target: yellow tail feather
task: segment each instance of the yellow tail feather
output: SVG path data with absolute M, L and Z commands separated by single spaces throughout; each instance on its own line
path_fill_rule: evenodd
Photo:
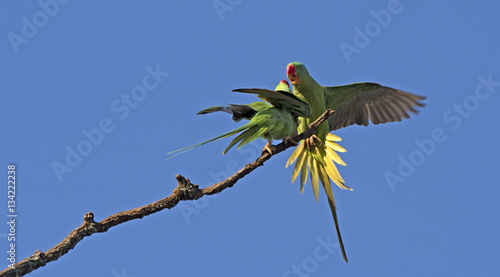
M 345 185 L 345 182 L 341 176 L 332 160 L 327 157 L 325 157 L 325 162 L 327 166 L 325 168 L 328 175 L 334 182 L 334 183 L 342 189 L 353 190 L 353 189 Z
M 342 141 L 342 139 L 340 137 L 330 133 L 329 134 L 328 132 L 327 137 L 326 139 L 332 141 Z
M 346 186 L 344 181 L 334 163 L 345 166 L 346 164 L 336 152 L 346 152 L 346 150 L 333 141 L 341 141 L 342 139 L 335 135 L 328 133 L 324 144 L 322 144 L 315 148 L 310 149 L 306 147 L 304 141 L 300 142 L 286 163 L 286 167 L 287 167 L 297 161 L 292 174 L 292 183 L 296 180 L 300 171 L 301 179 L 300 177 L 301 193 L 303 192 L 303 188 L 306 183 L 309 172 L 311 169 L 311 174 L 310 178 L 313 183 L 313 191 L 317 191 L 314 182 L 318 181 L 318 174 L 324 173 L 338 186 L 343 189 L 352 190 L 352 188 Z M 325 185 L 324 178 L 320 177 L 320 181 Z M 315 199 L 319 198 L 315 193 Z
M 288 160 L 285 167 L 288 168 L 289 165 L 293 164 L 293 163 L 299 156 L 299 155 L 303 153 L 303 150 L 304 144 L 301 142 L 295 149 L 294 151 Z
M 328 176 L 325 170 L 325 168 L 320 167 L 318 170 L 320 181 L 322 182 L 325 192 L 330 200 L 335 204 L 335 201 L 333 197 L 333 194 L 330 181 Z
M 308 161 L 309 169 L 311 172 L 310 177 L 312 185 L 313 191 L 315 198 L 316 202 L 318 202 L 319 192 L 318 172 L 318 164 L 316 160 L 316 159 L 313 158 L 312 155 L 308 155 L 307 160 Z
M 292 176 L 292 183 L 294 182 L 298 175 L 301 170 L 305 160 L 306 154 L 307 156 L 306 151 L 301 151 L 303 147 L 303 144 L 302 144 L 298 146 L 296 151 L 298 154 L 297 163 L 294 169 Z M 297 151 L 298 150 L 300 151 Z
M 336 143 L 328 140 L 327 139 L 326 144 L 327 146 L 333 150 L 339 152 L 346 152 L 346 150 L 342 147 Z
M 308 175 L 307 163 L 305 162 L 304 162 L 301 169 L 301 180 L 300 187 L 301 185 L 300 192 L 303 193 L 304 189 L 304 185 L 306 184 Z M 304 160 L 307 160 L 307 156 L 308 157 L 304 151 L 305 158 L 304 156 Z
M 328 147 L 325 147 L 326 153 L 329 158 L 338 164 L 343 166 L 347 165 L 345 163 L 335 151 Z

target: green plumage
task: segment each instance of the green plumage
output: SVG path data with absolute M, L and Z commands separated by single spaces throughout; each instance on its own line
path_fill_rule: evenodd
M 203 114 L 218 111 L 225 111 L 233 114 L 233 119 L 236 112 L 238 119 L 246 118 L 253 112 L 246 109 L 249 108 L 254 108 L 262 110 L 253 110 L 254 115 L 250 117 L 250 122 L 238 128 L 208 140 L 180 149 L 167 153 L 169 155 L 173 155 L 166 159 L 169 159 L 210 142 L 231 136 L 241 132 L 228 146 L 223 152 L 224 154 L 235 145 L 239 144 L 237 148 L 247 144 L 259 138 L 264 138 L 270 142 L 274 139 L 279 140 L 290 137 L 296 130 L 299 116 L 306 117 L 311 116 L 311 111 L 309 105 L 292 94 L 286 81 L 277 86 L 276 91 L 264 89 L 238 89 L 233 91 L 245 93 L 255 94 L 260 98 L 270 103 L 271 105 L 265 103 L 246 105 L 216 106 L 203 110 L 198 114 Z M 266 107 L 262 104 L 268 105 Z M 244 109 L 246 111 L 241 113 Z
M 309 123 L 315 120 L 329 108 L 334 109 L 335 113 L 329 117 L 328 121 L 321 124 L 317 133 L 317 138 L 312 137 L 299 145 L 288 161 L 287 166 L 297 160 L 292 177 L 292 183 L 301 171 L 301 191 L 306 181 L 309 167 L 311 181 L 316 200 L 318 200 L 318 178 L 323 185 L 329 204 L 334 221 L 342 253 L 346 262 L 348 261 L 340 232 L 336 210 L 336 206 L 330 183 L 331 178 L 340 188 L 353 190 L 346 186 L 335 165 L 332 161 L 345 165 L 335 151 L 344 150 L 333 141 L 341 139 L 329 133 L 329 131 L 338 129 L 355 124 L 367 126 L 370 121 L 375 124 L 398 121 L 409 117 L 408 112 L 418 113 L 414 107 L 419 106 L 424 106 L 420 101 L 426 98 L 373 83 L 357 83 L 341 86 L 326 87 L 319 84 L 312 78 L 303 64 L 295 62 L 287 65 L 287 74 L 290 81 L 293 85 L 293 93 L 310 104 L 312 112 L 311 118 L 299 118 L 298 133 L 305 131 Z

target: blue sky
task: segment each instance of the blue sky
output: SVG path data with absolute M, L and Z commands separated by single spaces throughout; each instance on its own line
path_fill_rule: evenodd
M 298 183 L 290 184 L 291 170 L 284 167 L 292 149 L 283 152 L 223 193 L 194 202 L 181 202 L 177 207 L 112 228 L 108 232 L 87 237 L 65 256 L 33 272 L 30 276 L 297 276 L 482 276 L 497 276 L 500 269 L 500 239 L 498 161 L 499 116 L 500 60 L 497 12 L 500 6 L 496 1 L 311 1 L 251 1 L 239 0 L 162 2 L 42 0 L 38 2 L 3 1 L 0 5 L 2 23 L 0 27 L 2 137 L 0 151 L 5 177 L 9 163 L 17 165 L 16 212 L 16 256 L 20 261 L 38 249 L 47 251 L 82 223 L 83 214 L 92 210 L 97 221 L 117 212 L 138 207 L 168 196 L 176 186 L 175 174 L 182 174 L 204 188 L 229 175 L 259 154 L 264 141 L 221 155 L 229 140 L 214 142 L 163 163 L 165 153 L 215 136 L 238 126 L 225 114 L 195 116 L 198 111 L 212 105 L 255 102 L 255 96 L 231 93 L 232 89 L 250 87 L 272 88 L 286 76 L 286 65 L 296 60 L 305 64 L 314 78 L 322 85 L 339 85 L 368 80 L 429 97 L 420 114 L 402 122 L 368 127 L 353 126 L 336 131 L 348 152 L 340 155 L 348 165 L 338 169 L 353 192 L 335 189 L 342 234 L 350 262 L 346 265 L 339 251 L 328 205 L 324 195 L 316 204 L 309 184 L 301 196 Z M 0 227 L 1 268 L 7 267 L 8 225 Z M 7 221 L 7 188 L 0 204 Z M 54 164 L 66 166 L 62 173 L 54 170 Z M 85 154 L 67 159 L 72 151 Z

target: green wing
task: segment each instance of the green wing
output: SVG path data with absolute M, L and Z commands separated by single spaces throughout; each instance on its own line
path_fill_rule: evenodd
M 336 111 L 329 119 L 330 130 L 335 130 L 355 124 L 367 126 L 370 120 L 374 124 L 380 124 L 390 122 L 400 121 L 404 118 L 409 118 L 408 112 L 418 113 L 415 107 L 422 107 L 426 105 L 419 101 L 427 98 L 399 90 L 379 85 L 379 84 L 365 82 L 367 83 L 357 83 L 341 86 L 325 87 L 325 95 L 326 107 Z
M 243 132 L 232 141 L 223 152 L 225 155 L 229 149 L 230 150 L 235 144 L 239 143 L 237 150 L 242 146 L 247 144 L 257 139 L 266 133 L 270 128 L 270 115 L 265 114 L 265 110 L 263 113 L 257 113 L 257 115 L 251 119 L 251 121 L 245 126 L 251 126 Z M 268 108 L 271 109 L 273 108 Z
M 271 105 L 267 103 L 261 102 L 252 102 L 254 103 L 247 104 L 245 105 L 251 108 L 257 112 L 261 111 L 267 108 L 271 107 Z M 234 105 L 232 106 L 236 106 L 238 105 Z
M 278 90 L 276 91 L 264 89 L 236 89 L 232 92 L 237 92 L 253 94 L 257 94 L 259 98 L 264 100 L 276 107 L 280 109 L 287 109 L 292 113 L 298 116 L 309 118 L 312 112 L 308 103 L 300 99 L 296 96 L 289 92 L 285 91 Z

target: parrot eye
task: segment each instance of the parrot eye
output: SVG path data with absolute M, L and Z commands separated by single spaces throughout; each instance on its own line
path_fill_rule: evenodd
M 298 68 L 301 70 L 305 69 L 304 68 L 304 66 L 302 65 Z

